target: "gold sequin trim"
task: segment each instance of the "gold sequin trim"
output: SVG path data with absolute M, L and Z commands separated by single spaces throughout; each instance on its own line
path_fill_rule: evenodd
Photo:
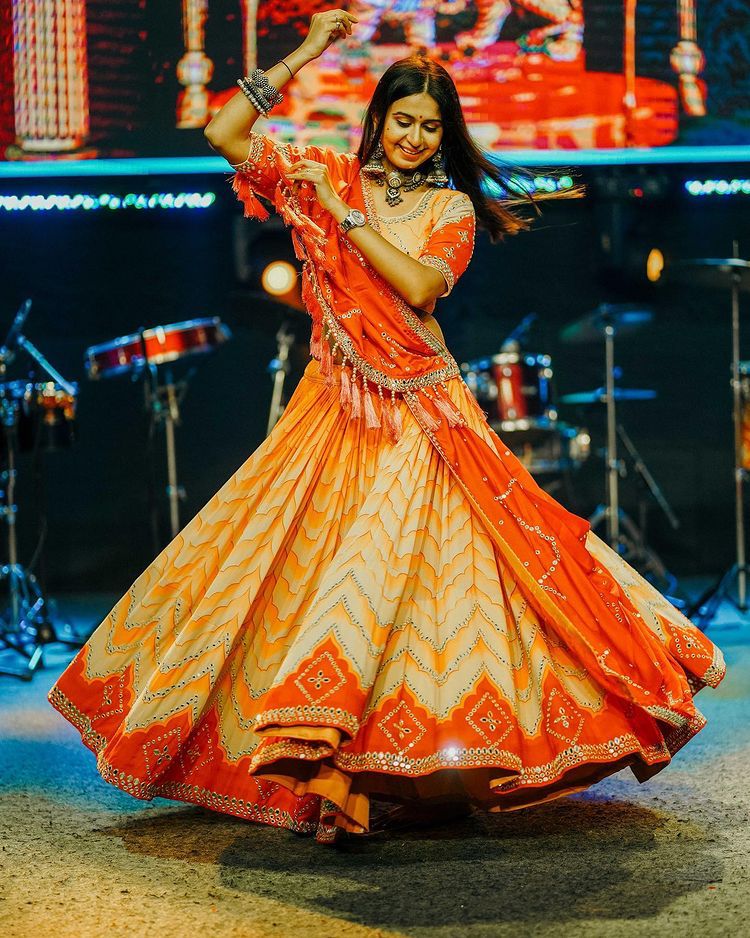
M 283 827 L 299 833 L 314 833 L 318 827 L 317 822 L 301 821 L 288 812 L 278 808 L 262 806 L 239 798 L 187 783 L 178 781 L 148 782 L 114 767 L 103 757 L 102 752 L 107 743 L 106 739 L 92 729 L 88 717 L 76 708 L 74 704 L 55 687 L 50 693 L 49 698 L 51 704 L 78 729 L 84 742 L 97 755 L 97 769 L 105 781 L 133 796 L 142 800 L 150 800 L 158 796 L 195 804 L 217 811 L 278 827 Z
M 312 705 L 278 708 L 263 711 L 256 716 L 253 721 L 256 726 L 262 724 L 281 725 L 317 725 L 334 726 L 344 730 L 353 736 L 357 733 L 360 725 L 359 721 L 355 715 L 340 708 L 324 707 Z
M 257 168 L 258 161 L 262 154 L 265 147 L 265 138 L 259 134 L 252 132 L 249 135 L 249 142 L 250 142 L 248 154 L 245 160 L 238 164 L 229 164 L 238 172 L 248 173 Z
M 418 258 L 419 262 L 436 269 L 443 275 L 446 281 L 448 289 L 446 296 L 453 289 L 455 282 L 455 278 L 452 270 L 445 260 L 431 255 L 423 255 Z
M 403 222 L 411 220 L 422 215 L 432 204 L 431 198 L 434 194 L 434 189 L 424 193 L 415 208 L 405 213 L 397 215 L 387 215 L 375 214 L 379 221 L 388 224 L 395 222 Z
M 338 321 L 333 311 L 323 296 L 315 276 L 307 272 L 312 287 L 324 313 L 323 320 L 328 329 L 332 332 L 335 340 L 345 357 L 354 363 L 358 372 L 364 375 L 367 380 L 399 393 L 403 393 L 433 386 L 454 377 L 460 376 L 460 369 L 452 357 L 442 368 L 432 371 L 427 374 L 408 378 L 393 378 L 373 366 L 361 356 L 351 340 L 350 336 Z M 431 338 L 436 339 L 429 330 L 422 326 L 418 318 L 412 313 L 413 318 Z M 445 348 L 438 341 L 438 350 L 443 352 L 441 358 L 446 359 Z
M 437 220 L 432 232 L 433 234 L 438 231 L 447 224 L 455 223 L 461 221 L 465 218 L 475 216 L 475 211 L 470 198 L 464 193 L 456 192 L 455 197 L 449 200 L 449 201 Z

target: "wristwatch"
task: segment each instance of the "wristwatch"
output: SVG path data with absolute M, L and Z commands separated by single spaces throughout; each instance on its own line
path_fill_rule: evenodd
M 356 209 L 351 209 L 344 219 L 339 224 L 340 230 L 344 233 L 346 233 L 355 227 L 362 227 L 368 222 L 363 212 Z

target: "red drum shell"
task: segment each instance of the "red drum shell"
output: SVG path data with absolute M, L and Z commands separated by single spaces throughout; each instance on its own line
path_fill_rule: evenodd
M 551 380 L 553 376 L 550 355 L 519 352 L 502 352 L 494 356 L 467 363 L 461 366 L 466 382 L 483 410 L 487 411 L 491 423 L 497 423 L 505 430 L 525 429 L 536 426 L 547 426 L 558 418 L 553 405 Z
M 90 378 L 111 377 L 143 366 L 145 360 L 154 365 L 166 364 L 192 354 L 209 352 L 228 339 L 231 334 L 218 317 L 211 317 L 186 321 L 165 326 L 158 326 L 143 331 L 142 335 L 137 333 L 121 337 L 105 343 L 88 348 L 86 353 L 87 371 Z

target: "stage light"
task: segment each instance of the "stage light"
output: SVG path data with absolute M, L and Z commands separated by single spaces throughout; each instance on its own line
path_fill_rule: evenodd
M 734 178 L 719 178 L 715 179 L 689 179 L 684 184 L 684 188 L 690 196 L 701 196 L 712 195 L 727 196 L 750 195 L 750 179 Z
M 82 193 L 72 194 L 26 194 L 0 195 L 0 210 L 9 212 L 28 211 L 88 211 L 104 208 L 112 210 L 177 209 L 190 209 L 209 208 L 216 200 L 215 192 L 165 193 L 146 194 L 131 192 L 122 197 L 111 193 L 103 193 L 96 195 Z
M 652 248 L 648 254 L 646 262 L 646 274 L 647 278 L 651 283 L 655 283 L 659 281 L 664 269 L 664 256 L 661 250 L 657 248 Z
M 274 296 L 284 296 L 294 289 L 297 281 L 297 272 L 291 263 L 281 260 L 274 260 L 266 266 L 261 276 L 261 283 L 264 290 Z

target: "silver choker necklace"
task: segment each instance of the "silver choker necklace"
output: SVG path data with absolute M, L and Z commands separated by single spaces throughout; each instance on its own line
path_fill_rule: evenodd
M 413 191 L 425 182 L 428 175 L 418 169 L 410 174 L 402 174 L 398 169 L 392 169 L 376 180 L 379 185 L 386 185 L 386 201 L 389 206 L 395 206 L 403 202 L 401 193 Z

